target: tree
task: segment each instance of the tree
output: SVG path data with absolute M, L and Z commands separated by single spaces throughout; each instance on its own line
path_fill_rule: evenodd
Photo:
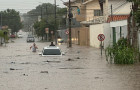
M 46 22 L 42 20 L 43 21 L 38 22 L 37 20 L 36 24 L 35 22 L 33 27 L 35 28 L 35 29 L 37 36 L 41 36 L 42 37 L 42 41 L 45 34 Z
M 46 35 L 45 30 L 45 28 L 49 28 L 49 36 L 51 36 L 50 31 L 56 32 L 54 31 L 56 30 L 60 27 L 67 27 L 65 26 L 66 24 L 66 18 L 62 18 L 65 16 L 66 16 L 67 12 L 67 9 L 65 8 L 61 8 L 57 7 L 56 10 L 56 18 L 54 16 L 55 16 L 54 9 L 54 5 L 53 5 L 49 3 L 44 3 L 44 4 L 37 6 L 36 9 L 32 10 L 27 13 L 29 17 L 30 16 L 33 16 L 29 18 L 33 18 L 37 16 L 37 17 L 40 16 L 41 16 L 41 21 L 39 21 L 36 19 L 37 20 L 34 24 L 34 26 L 37 36 L 41 36 L 43 40 L 43 36 Z M 55 22 L 55 18 L 56 20 L 56 24 Z
M 15 11 L 14 9 L 7 9 L 8 10 L 2 11 L 0 12 L 2 18 L 0 19 L 0 21 L 2 21 L 2 23 L 1 22 L 2 26 L 8 26 L 9 28 L 11 28 L 12 31 L 11 31 L 13 33 L 13 32 L 18 32 L 18 30 L 20 30 L 23 27 L 22 22 L 21 22 L 20 15 L 19 15 L 19 12 Z M 2 20 L 1 19 L 2 19 Z
M 49 23 L 47 23 L 44 19 L 42 20 L 39 22 L 40 21 L 35 22 L 33 27 L 34 27 L 35 30 L 38 37 L 40 37 L 41 35 L 43 41 L 43 37 L 47 34 L 45 32 L 45 28 L 49 28 L 49 36 L 51 36 L 50 32 L 53 31 L 54 33 L 55 27 L 54 28 L 55 22 L 53 21 Z M 56 25 L 56 27 L 57 27 L 57 26 Z
M 140 1 L 138 0 L 126 0 L 133 3 L 132 7 L 134 15 L 135 18 L 137 23 L 139 23 L 139 27 L 140 25 Z
M 62 29 L 60 28 L 65 29 L 66 27 L 66 20 L 67 12 L 67 8 L 60 8 L 60 10 L 59 8 L 57 12 L 57 16 L 59 19 L 59 27 L 57 28 L 59 28 Z

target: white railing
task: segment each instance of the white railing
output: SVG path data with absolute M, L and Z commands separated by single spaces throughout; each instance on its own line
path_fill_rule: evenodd
M 105 23 L 106 21 L 106 20 L 105 16 L 98 16 L 100 17 L 95 17 L 91 20 L 87 21 L 82 21 L 81 24 L 94 24 Z

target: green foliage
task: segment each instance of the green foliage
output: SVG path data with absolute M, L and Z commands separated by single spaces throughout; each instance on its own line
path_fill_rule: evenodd
M 140 5 L 140 1 L 138 0 L 128 0 L 126 1 L 133 2 L 133 11 L 136 22 L 139 23 L 139 27 L 140 25 L 140 7 L 139 9 Z
M 46 21 L 45 23 L 42 19 L 42 21 L 38 22 L 35 23 L 34 26 L 37 36 L 44 36 L 45 32 L 46 25 Z
M 125 1 L 134 2 L 136 4 L 140 4 L 139 0 L 127 0 Z
M 112 63 L 119 64 L 131 64 L 135 63 L 136 59 L 138 53 L 137 50 L 127 45 L 127 39 L 121 38 L 115 45 L 111 47 L 110 45 L 105 51 L 106 57 L 106 59 L 107 61 Z
M 34 18 L 35 21 L 35 19 L 36 15 L 38 19 L 38 16 L 42 16 L 41 22 L 40 20 L 39 22 L 37 18 L 35 22 L 31 22 L 35 24 L 33 26 L 35 30 L 38 37 L 42 36 L 40 37 L 42 37 L 46 35 L 45 30 L 45 28 L 49 28 L 49 36 L 50 38 L 51 34 L 50 32 L 52 31 L 54 32 L 60 28 L 58 27 L 65 27 L 66 23 L 66 17 L 65 17 L 67 13 L 67 9 L 66 8 L 62 8 L 56 7 L 56 19 L 55 16 L 55 8 L 53 4 L 47 3 L 43 3 L 43 4 L 36 7 L 36 9 L 32 10 L 27 13 L 29 17 L 30 18 Z M 33 16 L 35 17 L 32 17 Z
M 66 17 L 65 17 L 67 13 L 67 9 L 65 8 L 56 7 L 56 18 L 55 17 L 55 6 L 53 4 L 47 3 L 43 3 L 43 4 L 36 7 L 36 9 L 34 9 L 28 12 L 27 15 L 24 16 L 28 17 L 27 22 L 27 26 L 29 22 L 29 24 L 31 24 L 36 23 L 38 20 L 38 16 L 42 16 L 42 20 L 48 24 L 46 25 L 50 27 L 48 28 L 51 30 L 57 30 L 61 25 L 61 27 L 65 27 L 66 23 Z M 55 20 L 56 20 L 56 24 L 55 25 Z M 35 20 L 37 21 L 34 21 Z
M 49 34 L 51 31 L 55 32 L 55 28 L 54 25 L 55 27 L 55 22 L 53 21 L 49 23 L 45 22 L 45 20 L 41 20 L 40 22 L 36 21 L 38 22 L 34 23 L 34 26 L 33 26 L 36 32 L 37 36 L 42 36 L 43 37 L 46 33 L 45 32 L 45 28 L 49 28 Z M 57 26 L 56 25 L 56 27 L 57 27 Z
M 18 32 L 17 31 L 22 28 L 23 25 L 22 25 L 20 17 L 19 12 L 18 12 L 13 9 L 8 9 L 4 11 L 2 11 L 0 12 L 2 19 L 2 25 L 5 26 L 5 25 L 9 27 L 10 29 L 11 27 L 12 33 L 14 32 Z M 1 17 L 0 20 L 1 22 Z
M 140 27 L 140 11 L 138 11 L 134 13 L 135 19 L 137 22 L 137 24 L 138 22 Z
M 60 27 L 58 28 L 65 28 L 66 26 L 66 20 L 67 12 L 67 8 L 60 8 L 57 12 L 57 16 L 59 19 L 59 26 L 62 26 Z

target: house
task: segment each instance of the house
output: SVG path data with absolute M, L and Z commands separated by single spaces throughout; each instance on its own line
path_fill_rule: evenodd
M 97 38 L 97 37 L 99 34 L 103 34 L 105 35 L 105 39 L 103 43 L 104 48 L 115 43 L 122 37 L 127 37 L 127 29 L 128 22 L 127 20 L 130 14 L 131 8 L 131 3 L 126 1 L 127 0 L 72 0 L 71 3 L 73 18 L 75 21 L 76 22 L 80 23 L 78 27 L 73 27 L 72 30 L 72 41 L 74 44 L 85 45 L 94 46 L 92 47 L 100 48 L 100 42 Z M 78 14 L 77 9 L 78 7 L 80 10 L 80 14 Z M 68 6 L 68 2 L 66 2 L 65 5 Z M 73 21 L 72 24 L 74 24 Z
M 103 4 L 103 11 L 104 9 L 103 14 L 105 19 L 105 23 L 102 23 L 94 25 L 90 25 L 90 46 L 97 47 L 95 48 L 100 48 L 100 46 L 101 42 L 97 39 L 97 36 L 100 34 L 104 34 L 105 36 L 105 41 L 104 39 L 103 44 L 104 48 L 109 47 L 107 46 L 112 45 L 116 43 L 121 37 L 125 37 L 126 39 L 128 32 L 128 20 L 131 10 L 131 3 L 126 1 L 127 0 L 106 0 Z
M 103 13 L 102 13 L 100 5 L 99 0 L 71 0 L 71 6 L 72 10 L 71 10 L 73 14 L 72 25 L 72 43 L 80 45 L 84 45 L 89 46 L 90 44 L 90 37 L 89 26 L 94 23 L 94 24 L 96 23 L 100 23 L 104 22 L 104 20 Z M 70 2 L 65 2 L 67 3 L 63 3 L 68 7 L 69 3 Z M 80 9 L 80 14 L 78 14 L 77 9 Z M 100 0 L 103 1 L 105 0 Z M 91 22 L 93 23 L 90 23 Z

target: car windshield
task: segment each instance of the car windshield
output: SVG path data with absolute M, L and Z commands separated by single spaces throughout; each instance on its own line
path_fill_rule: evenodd
M 34 39 L 34 37 L 28 37 L 28 39 Z
M 35 37 L 29 36 L 26 38 L 33 38 Z
M 61 55 L 61 53 L 59 49 L 46 49 L 43 51 L 43 55 Z

